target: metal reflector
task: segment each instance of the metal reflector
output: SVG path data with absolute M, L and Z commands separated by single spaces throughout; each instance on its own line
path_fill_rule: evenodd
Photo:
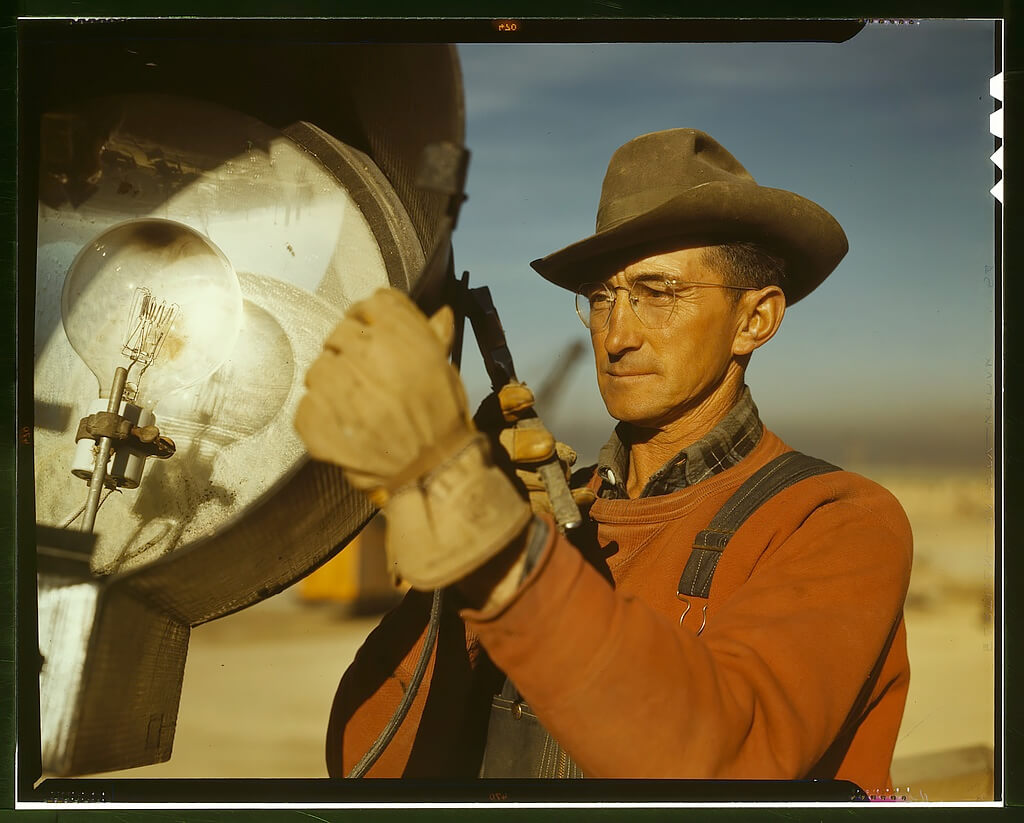
M 279 592 L 326 560 L 356 534 L 373 512 L 365 498 L 348 488 L 339 470 L 309 460 L 291 425 L 306 369 L 346 307 L 384 284 L 412 290 L 443 225 L 446 198 L 416 189 L 412 178 L 423 147 L 440 139 L 462 143 L 461 86 L 453 48 L 437 46 L 335 46 L 330 58 L 348 71 L 341 95 L 347 107 L 333 122 L 359 145 L 345 142 L 318 125 L 300 120 L 277 128 L 225 104 L 178 95 L 137 93 L 83 99 L 42 113 L 36 291 L 35 437 L 36 509 L 40 532 L 39 576 L 42 766 L 47 773 L 73 775 L 161 762 L 170 756 L 189 629 Z M 189 227 L 209 240 L 233 266 L 241 295 L 241 325 L 222 366 L 208 379 L 159 399 L 153 410 L 161 433 L 175 441 L 177 452 L 167 460 L 148 460 L 138 489 L 109 492 L 96 515 L 94 546 L 84 552 L 74 530 L 87 485 L 72 473 L 76 429 L 98 394 L 97 379 L 71 348 L 62 328 L 60 298 L 64 276 L 80 251 L 113 225 L 152 217 Z

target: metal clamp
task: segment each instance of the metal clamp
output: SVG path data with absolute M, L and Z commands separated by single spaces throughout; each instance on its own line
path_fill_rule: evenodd
M 102 411 L 81 418 L 75 438 L 75 442 L 85 439 L 99 440 L 104 437 L 111 439 L 111 449 L 126 448 L 145 456 L 166 459 L 172 456 L 177 449 L 172 439 L 160 435 L 159 427 L 153 425 L 137 427 L 128 419 L 114 412 Z

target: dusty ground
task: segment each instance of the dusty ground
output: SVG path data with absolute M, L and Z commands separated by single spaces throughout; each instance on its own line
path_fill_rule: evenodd
M 327 777 L 322 744 L 331 702 L 340 677 L 364 639 L 380 617 L 348 617 L 339 606 L 302 603 L 291 590 L 234 615 L 195 628 L 190 641 L 172 758 L 167 763 L 126 771 L 123 776 L 154 777 Z
M 940 799 L 980 799 L 988 789 L 984 774 L 957 781 L 957 775 L 976 770 L 993 746 L 993 664 L 991 491 L 985 478 L 966 474 L 954 477 L 877 472 L 871 475 L 889 487 L 905 506 L 915 531 L 915 565 L 906 613 L 913 681 L 892 771 L 897 786 L 911 782 L 910 795 L 926 785 L 933 800 L 940 784 L 957 795 Z M 323 735 L 333 693 L 341 674 L 377 617 L 347 617 L 340 606 L 303 603 L 292 589 L 244 611 L 195 629 L 190 642 L 173 756 L 169 762 L 122 773 L 134 777 L 324 777 Z

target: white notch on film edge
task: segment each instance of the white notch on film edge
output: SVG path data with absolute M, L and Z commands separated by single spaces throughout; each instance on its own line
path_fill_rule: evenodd
M 1003 91 L 1003 73 L 999 72 L 990 79 L 990 95 L 1001 102 L 1004 100 Z
M 1003 203 L 1003 154 L 1002 145 L 989 157 L 1000 171 L 1000 180 L 989 190 L 998 202 Z M 1001 107 L 990 114 L 990 133 L 1003 140 L 1003 107 Z M 990 96 L 1002 103 L 1004 98 L 1003 83 L 1003 73 L 999 72 L 990 79 Z
M 1001 108 L 990 113 L 990 133 L 1001 139 L 1003 136 L 1003 110 Z

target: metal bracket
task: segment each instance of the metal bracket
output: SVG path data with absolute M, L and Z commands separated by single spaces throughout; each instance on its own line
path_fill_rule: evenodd
M 170 438 L 160 435 L 159 428 L 154 425 L 139 427 L 117 413 L 100 411 L 81 419 L 75 438 L 76 443 L 83 439 L 92 439 L 97 441 L 103 437 L 111 438 L 111 449 L 125 448 L 142 455 L 159 459 L 166 459 L 172 456 L 176 450 L 175 444 Z
M 451 229 L 454 230 L 462 203 L 467 199 L 464 190 L 469 160 L 469 151 L 462 146 L 449 141 L 441 141 L 428 144 L 423 148 L 417 169 L 415 183 L 419 188 L 444 194 L 450 198 L 446 212 L 452 221 Z

